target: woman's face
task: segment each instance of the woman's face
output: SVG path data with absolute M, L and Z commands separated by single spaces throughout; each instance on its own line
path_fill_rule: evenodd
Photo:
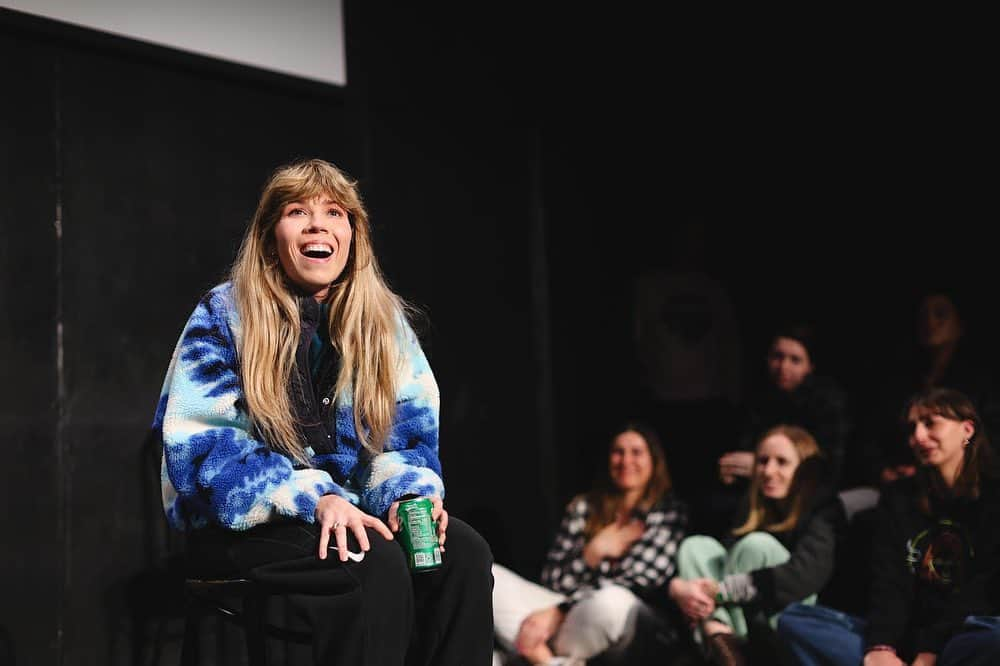
M 609 458 L 609 471 L 612 481 L 618 489 L 623 491 L 638 490 L 643 490 L 651 479 L 653 468 L 653 460 L 645 439 L 635 431 L 627 431 L 618 435 L 612 443 Z
M 759 486 L 763 495 L 768 498 L 778 500 L 787 498 L 795 472 L 800 462 L 799 455 L 792 441 L 785 434 L 775 433 L 763 440 L 758 446 L 755 472 L 758 478 Z
M 920 463 L 942 469 L 953 469 L 964 459 L 965 442 L 974 434 L 974 425 L 972 421 L 951 419 L 914 406 L 908 413 L 907 420 L 909 428 L 909 444 L 915 456 Z
M 297 286 L 320 301 L 326 298 L 330 286 L 341 274 L 347 263 L 352 237 L 352 230 L 346 210 L 330 198 L 324 196 L 305 201 L 292 202 L 285 205 L 274 231 L 277 254 L 285 275 Z
M 926 347 L 937 347 L 957 341 L 961 334 L 961 325 L 956 307 L 950 298 L 942 294 L 933 294 L 926 297 L 921 305 L 918 322 L 920 343 Z
M 785 337 L 777 337 L 773 341 L 768 353 L 767 361 L 769 374 L 775 385 L 782 391 L 791 392 L 798 388 L 812 371 L 813 367 L 807 350 L 803 344 L 794 339 Z

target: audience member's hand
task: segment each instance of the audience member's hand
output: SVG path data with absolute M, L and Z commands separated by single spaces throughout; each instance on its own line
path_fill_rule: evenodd
M 514 644 L 519 654 L 526 656 L 537 654 L 546 644 L 549 639 L 557 632 L 565 617 L 564 613 L 556 606 L 551 606 L 531 613 L 522 621 Z
M 595 568 L 603 559 L 617 559 L 622 557 L 636 541 L 640 539 L 645 530 L 645 524 L 639 519 L 633 518 L 625 520 L 617 520 L 598 531 L 590 541 L 585 545 L 583 555 L 586 562 L 591 568 Z
M 911 666 L 935 666 L 937 658 L 937 655 L 933 653 L 923 652 L 917 655 Z
M 443 503 L 440 497 L 436 496 L 426 496 L 432 503 L 432 509 L 431 516 L 432 520 L 437 521 L 438 542 L 443 552 L 446 538 L 446 531 L 448 524 L 448 513 L 443 507 Z M 392 532 L 399 532 L 398 508 L 401 501 L 396 501 L 391 504 L 387 516 L 387 521 Z
M 389 541 L 394 537 L 385 524 L 378 518 L 365 513 L 346 500 L 336 495 L 324 495 L 318 502 L 314 513 L 315 521 L 319 528 L 318 559 L 326 559 L 328 551 L 331 531 L 334 535 L 340 561 L 344 562 L 348 559 L 347 536 L 347 528 L 352 530 L 363 552 L 370 550 L 370 544 L 365 527 L 372 527 Z
M 668 591 L 670 597 L 686 617 L 692 622 L 707 619 L 715 609 L 714 599 L 706 593 L 705 579 L 683 580 L 678 577 L 674 577 L 669 584 Z
M 754 460 L 754 456 L 753 452 L 737 451 L 725 453 L 719 460 L 719 469 L 720 479 L 727 485 L 733 483 L 736 477 L 749 477 L 753 474 Z
M 863 666 L 905 666 L 907 665 L 892 652 L 879 650 L 868 652 L 864 657 Z
M 901 478 L 905 478 L 912 477 L 916 471 L 916 467 L 911 464 L 898 464 L 900 465 L 887 466 L 883 469 L 880 475 L 880 479 L 882 483 L 889 483 Z

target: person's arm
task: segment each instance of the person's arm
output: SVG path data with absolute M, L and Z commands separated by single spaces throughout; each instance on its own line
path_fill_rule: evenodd
M 688 520 L 687 508 L 681 502 L 671 502 L 662 508 L 651 511 L 646 518 L 646 528 L 639 540 L 635 542 L 613 571 L 612 581 L 629 589 L 638 596 L 645 597 L 654 593 L 662 593 L 668 582 L 676 573 L 676 556 L 680 543 L 686 535 Z
M 835 484 L 839 482 L 852 425 L 847 396 L 840 388 L 831 382 L 823 386 L 816 396 L 811 418 L 813 423 L 809 429 L 820 447 L 828 463 L 831 481 Z
M 588 566 L 583 556 L 584 541 L 584 530 L 587 514 L 587 502 L 579 497 L 569 504 L 546 557 L 541 576 L 541 584 L 548 588 L 565 595 L 571 599 L 561 608 L 564 612 L 591 589 L 601 570 L 611 568 L 605 560 L 596 570 Z
M 401 318 L 401 334 L 399 338 L 401 364 L 397 374 L 397 393 L 396 412 L 392 428 L 381 453 L 372 457 L 360 472 L 363 479 L 360 502 L 362 509 L 375 516 L 382 517 L 387 515 L 391 506 L 402 498 L 422 496 L 444 498 L 444 487 L 439 456 L 439 390 L 428 362 L 411 327 Z M 338 432 L 354 432 L 353 405 L 346 401 L 337 410 Z
M 154 432 L 162 437 L 164 465 L 163 488 L 164 507 L 170 523 L 181 530 L 213 523 L 233 530 L 244 530 L 282 515 L 313 523 L 316 506 L 322 496 L 334 493 L 356 505 L 358 498 L 335 483 L 327 472 L 315 469 L 294 469 L 292 461 L 253 436 L 240 385 L 237 352 L 227 314 L 232 305 L 227 287 L 218 287 L 201 300 L 183 330 L 169 366 L 153 424 Z
M 818 592 L 829 579 L 833 572 L 837 525 L 841 517 L 841 510 L 835 498 L 830 498 L 805 517 L 808 521 L 803 527 L 788 560 L 783 564 L 754 571 L 748 574 L 735 574 L 727 577 L 722 583 L 723 595 L 727 601 L 738 603 L 754 602 L 769 612 L 778 612 L 789 604 Z
M 913 606 L 914 587 L 911 575 L 907 568 L 907 540 L 903 526 L 905 509 L 913 483 L 903 482 L 889 487 L 881 493 L 878 505 L 875 532 L 872 544 L 871 574 L 868 626 L 865 645 L 866 651 L 874 646 L 900 647 L 910 616 L 910 610 Z

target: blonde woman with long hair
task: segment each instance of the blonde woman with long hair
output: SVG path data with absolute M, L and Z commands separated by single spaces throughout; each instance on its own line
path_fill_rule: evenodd
M 683 540 L 678 553 L 678 576 L 669 584 L 669 595 L 696 629 L 695 638 L 702 643 L 713 664 L 737 665 L 746 663 L 747 613 L 761 612 L 775 623 L 777 614 L 788 604 L 803 600 L 811 603 L 832 574 L 836 536 L 844 519 L 842 509 L 824 478 L 824 464 L 814 437 L 802 427 L 780 424 L 768 430 L 757 443 L 753 473 L 740 524 L 721 542 L 709 536 L 695 535 Z
M 186 532 L 192 566 L 203 575 L 238 575 L 281 587 L 312 626 L 316 664 L 489 664 L 492 644 L 490 549 L 471 527 L 447 514 L 438 448 L 438 389 L 430 367 L 407 320 L 405 303 L 386 286 L 373 251 L 368 216 L 354 181 L 328 162 L 314 159 L 279 167 L 266 183 L 227 282 L 212 289 L 199 302 L 182 333 L 169 366 L 154 421 L 154 430 L 163 437 L 163 507 L 172 526 Z M 442 567 L 414 584 L 404 552 L 394 541 L 401 499 L 429 497 L 444 557 Z

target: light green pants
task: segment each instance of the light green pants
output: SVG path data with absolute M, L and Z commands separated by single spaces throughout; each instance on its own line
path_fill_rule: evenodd
M 682 541 L 677 556 L 678 574 L 682 579 L 709 578 L 720 581 L 730 574 L 745 573 L 782 564 L 789 560 L 791 554 L 774 536 L 765 532 L 753 532 L 741 538 L 728 551 L 714 538 L 700 535 L 690 536 Z M 731 604 L 717 607 L 711 618 L 730 626 L 736 636 L 747 637 L 747 624 L 742 608 L 737 605 Z M 815 603 L 816 595 L 812 595 L 801 602 L 809 604 Z M 771 626 L 776 626 L 778 613 L 770 618 Z M 700 632 L 696 632 L 696 640 L 701 640 Z

